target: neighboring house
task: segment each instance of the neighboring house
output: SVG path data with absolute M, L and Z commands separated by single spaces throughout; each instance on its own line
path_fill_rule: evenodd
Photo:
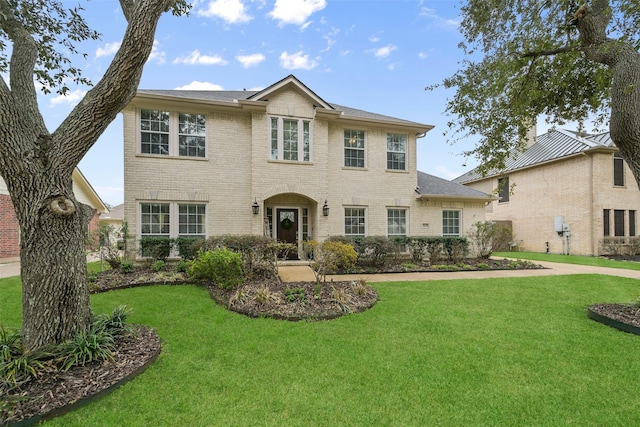
M 498 194 L 500 199 L 487 206 L 486 219 L 494 221 L 511 221 L 515 241 L 519 243 L 520 249 L 529 251 L 589 255 L 599 255 L 607 252 L 607 248 L 602 245 L 606 238 L 617 237 L 621 240 L 638 234 L 637 223 L 637 213 L 640 208 L 640 193 L 634 177 L 607 133 L 592 135 L 582 135 L 564 130 L 554 130 L 545 134 L 531 138 L 525 150 L 509 157 L 505 173 L 480 177 L 474 169 L 453 181 L 484 192 Z
M 432 126 L 328 103 L 292 75 L 260 91 L 209 91 L 141 90 L 123 112 L 125 185 L 124 217 L 134 238 L 242 234 L 265 235 L 296 244 L 308 239 L 322 240 L 333 235 L 360 236 L 384 235 L 389 236 L 462 235 L 471 223 L 484 218 L 484 206 L 490 196 L 449 184 L 461 193 L 441 194 L 440 179 L 417 173 L 416 164 L 417 140 L 431 130 Z
M 105 224 L 110 227 L 109 242 L 101 242 L 104 244 L 114 245 L 123 238 L 122 231 L 122 227 L 124 223 L 124 204 L 120 204 L 109 209 L 109 212 L 104 214 L 100 216 L 100 222 Z
M 20 235 L 19 226 L 8 190 L 4 181 L 0 177 L 0 261 L 10 261 L 17 260 L 20 255 Z M 78 201 L 91 207 L 94 209 L 94 214 L 89 224 L 89 232 L 97 230 L 99 217 L 100 215 L 108 212 L 108 209 L 90 184 L 77 167 L 72 175 L 74 195 Z

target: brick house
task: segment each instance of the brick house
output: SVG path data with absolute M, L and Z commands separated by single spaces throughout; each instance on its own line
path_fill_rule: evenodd
M 0 262 L 18 261 L 20 254 L 20 235 L 19 226 L 8 190 L 4 181 L 0 177 Z M 94 214 L 89 224 L 89 231 L 90 233 L 98 228 L 98 223 L 100 214 L 108 213 L 108 209 L 90 184 L 77 167 L 72 175 L 74 194 L 77 200 L 93 208 Z
M 441 187 L 430 189 L 428 182 L 438 182 L 437 178 L 425 174 L 420 184 L 416 163 L 417 143 L 433 126 L 328 103 L 291 75 L 260 91 L 209 91 L 141 90 L 123 112 L 125 187 L 124 217 L 134 238 L 161 236 L 169 237 L 238 234 L 265 235 L 296 244 L 306 239 L 322 240 L 333 235 L 462 235 L 473 222 L 484 219 L 484 204 L 491 199 L 487 194 L 452 184 L 459 193 L 439 194 Z
M 522 152 L 511 155 L 504 174 L 481 177 L 474 169 L 453 181 L 487 193 L 499 194 L 499 199 L 487 206 L 486 219 L 494 221 L 511 221 L 515 241 L 519 243 L 522 250 L 540 252 L 560 253 L 586 255 L 599 255 L 608 251 L 603 245 L 604 238 L 615 237 L 624 242 L 627 237 L 637 235 L 637 213 L 640 208 L 640 192 L 631 171 L 619 154 L 608 133 L 581 136 L 574 132 L 563 130 L 554 130 L 540 136 L 530 135 L 526 149 Z

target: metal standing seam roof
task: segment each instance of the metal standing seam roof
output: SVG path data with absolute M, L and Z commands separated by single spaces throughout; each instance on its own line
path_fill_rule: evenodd
M 138 94 L 154 95 L 158 96 L 173 97 L 187 100 L 189 99 L 205 101 L 237 103 L 238 100 L 247 100 L 261 91 L 228 91 L 224 90 L 220 91 L 168 90 L 145 90 L 137 90 Z M 430 128 L 433 126 L 416 122 L 348 107 L 332 103 L 328 103 L 335 109 L 343 113 L 343 117 L 356 119 L 379 120 L 389 122 L 395 122 L 399 125 L 404 125 Z
M 601 148 L 609 148 L 614 146 L 608 132 L 599 134 L 580 136 L 576 133 L 571 131 L 561 129 L 557 129 L 538 136 L 535 143 L 524 152 L 514 151 L 510 154 L 505 165 L 505 170 L 500 173 L 526 168 L 535 165 L 557 160 L 594 149 Z M 474 169 L 454 179 L 453 182 L 461 184 L 485 178 L 490 176 L 494 176 L 499 173 L 491 173 L 483 177 Z

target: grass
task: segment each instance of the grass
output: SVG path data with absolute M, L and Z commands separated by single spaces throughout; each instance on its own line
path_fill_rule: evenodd
M 640 270 L 640 263 L 636 262 L 611 260 L 592 256 L 569 255 L 551 254 L 532 252 L 496 252 L 492 254 L 495 257 L 502 257 L 524 259 L 538 261 L 545 261 L 572 264 L 595 266 L 634 270 Z
M 596 302 L 623 302 L 636 300 L 640 293 L 637 280 L 600 275 L 579 275 L 505 279 L 375 283 L 382 300 L 371 310 L 331 321 L 294 323 L 267 319 L 250 319 L 215 306 L 204 289 L 193 286 L 158 286 L 117 291 L 91 296 L 95 312 L 110 312 L 113 307 L 124 303 L 134 310 L 130 321 L 155 327 L 163 340 L 163 351 L 157 361 L 135 380 L 90 405 L 46 423 L 51 426 L 180 425 L 304 426 L 545 425 L 640 425 L 640 397 L 637 392 L 640 367 L 640 337 L 623 333 L 587 319 L 584 308 Z M 0 323 L 18 327 L 20 304 L 19 280 L 1 279 L 0 284 Z

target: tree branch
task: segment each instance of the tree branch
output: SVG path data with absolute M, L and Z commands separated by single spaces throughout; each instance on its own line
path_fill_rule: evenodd
M 13 44 L 10 65 L 10 93 L 14 95 L 3 99 L 5 103 L 20 99 L 20 103 L 13 102 L 14 106 L 20 110 L 27 117 L 34 118 L 37 125 L 44 130 L 46 127 L 38 108 L 36 91 L 33 76 L 33 71 L 37 60 L 38 52 L 36 43 L 31 35 L 15 17 L 12 6 L 5 0 L 0 0 L 0 28 L 4 30 Z
M 120 0 L 121 9 L 122 9 L 124 15 L 127 22 L 130 22 L 131 18 L 132 17 L 135 5 L 133 0 Z
M 576 51 L 578 48 L 578 46 L 564 46 L 559 48 L 537 51 L 527 52 L 521 55 L 526 58 L 537 58 L 543 56 L 551 56 L 562 53 L 566 53 Z

